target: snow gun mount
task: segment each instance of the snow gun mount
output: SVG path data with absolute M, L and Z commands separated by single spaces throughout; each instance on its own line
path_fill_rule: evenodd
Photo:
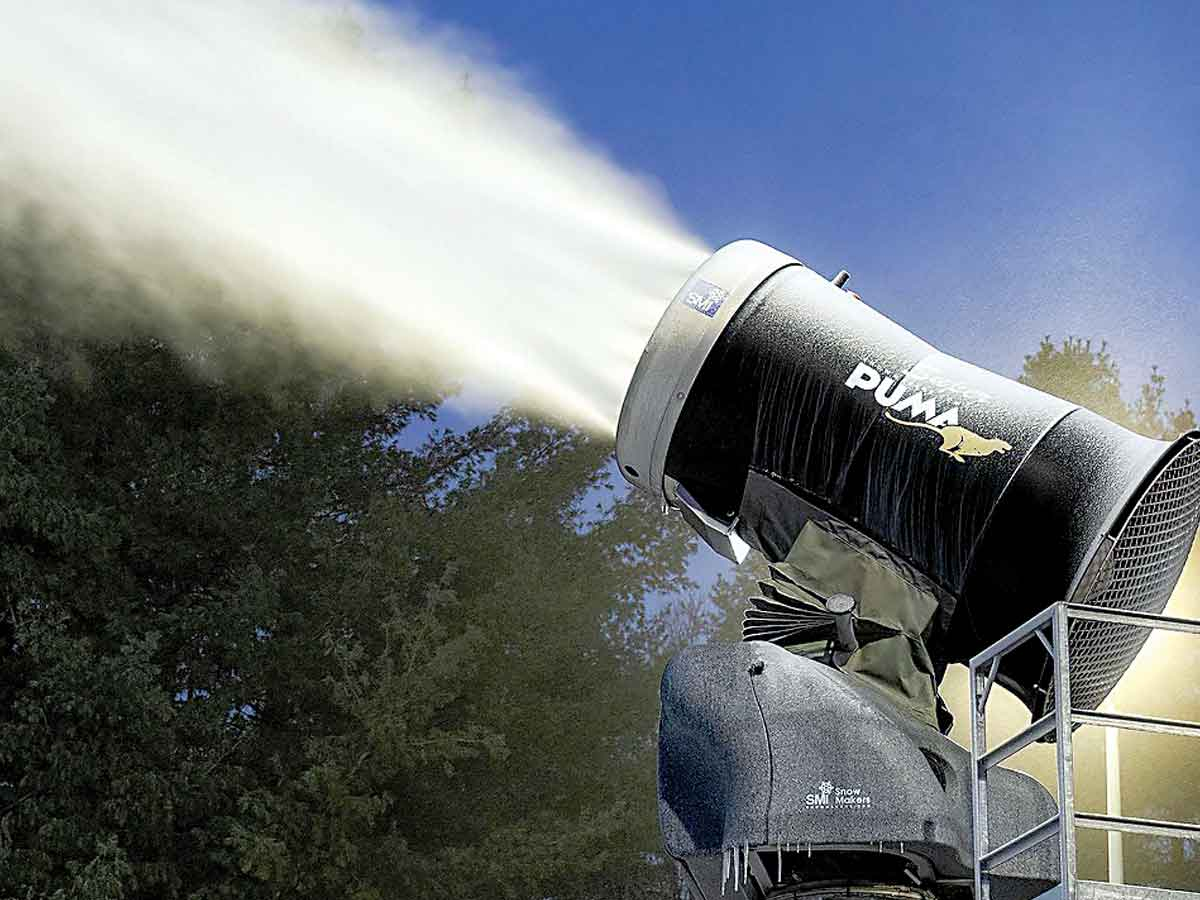
M 846 272 L 829 281 L 792 258 L 755 241 L 740 241 L 718 250 L 684 284 L 651 336 L 625 397 L 617 431 L 617 458 L 625 478 L 683 516 L 708 545 L 739 564 L 755 549 L 767 564 L 743 623 L 743 643 L 693 647 L 672 660 L 663 678 L 659 757 L 659 806 L 664 842 L 693 896 L 967 898 L 972 892 L 971 766 L 968 752 L 944 736 L 952 721 L 936 690 L 949 663 L 963 663 L 1051 605 L 1064 601 L 1135 611 L 1161 613 L 1181 574 L 1200 522 L 1200 432 L 1167 443 L 1144 438 L 1082 408 L 947 356 L 884 317 L 845 289 Z M 1073 709 L 1096 709 L 1142 647 L 1147 632 L 1081 620 L 1070 625 Z M 1014 771 L 992 769 L 988 810 L 992 845 L 1020 835 L 1054 815 L 1055 802 L 1035 780 Z M 1055 708 L 1051 659 L 1035 644 L 1006 654 L 994 676 L 1039 718 Z M 1051 841 L 992 871 L 993 900 L 1025 900 L 1058 882 L 1058 851 Z

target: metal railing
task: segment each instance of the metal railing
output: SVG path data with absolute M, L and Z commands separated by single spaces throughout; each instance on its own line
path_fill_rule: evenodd
M 1136 731 L 1200 737 L 1200 723 L 1118 713 L 1076 709 L 1060 698 L 1071 698 L 1070 621 L 1079 620 L 1200 635 L 1200 621 L 1136 612 L 1125 612 L 1093 606 L 1059 603 L 1049 608 L 970 660 L 971 710 L 972 819 L 974 839 L 975 900 L 990 900 L 990 875 L 999 866 L 1057 835 L 1059 839 L 1061 900 L 1077 900 L 1078 886 L 1096 887 L 1098 883 L 1077 880 L 1075 829 L 1082 828 L 1200 840 L 1200 825 L 1077 812 L 1075 808 L 1072 733 L 1075 725 L 1092 725 Z M 990 847 L 988 815 L 988 772 L 1012 755 L 1050 734 L 1055 733 L 1058 777 L 1058 813 L 999 847 Z M 1052 659 L 1055 709 L 989 752 L 986 737 L 986 705 L 1004 655 L 1034 639 L 1040 642 Z M 1132 891 L 1144 896 L 1146 889 L 1134 887 Z M 1169 892 L 1177 896 L 1200 896 Z

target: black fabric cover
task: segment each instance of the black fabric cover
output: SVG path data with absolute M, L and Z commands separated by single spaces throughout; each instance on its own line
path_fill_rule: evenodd
M 710 351 L 680 411 L 665 461 L 665 473 L 685 487 L 708 513 L 728 521 L 740 515 L 739 534 L 772 561 L 784 560 L 808 520 L 841 523 L 927 580 L 940 606 L 922 640 L 937 678 L 949 662 L 964 662 L 1053 603 L 1068 601 L 1107 533 L 1136 499 L 1147 478 L 1180 448 L 1142 437 L 1060 399 L 947 356 L 847 294 L 814 289 L 812 271 L 792 265 L 767 278 L 737 310 Z M 1015 653 L 1001 663 L 1000 679 L 1039 716 L 1046 698 L 1036 690 L 1043 677 L 1044 659 Z M 1121 599 L 1123 606 L 1160 612 L 1166 598 L 1158 594 Z M 1107 692 L 1102 684 L 1088 699 L 1093 706 Z

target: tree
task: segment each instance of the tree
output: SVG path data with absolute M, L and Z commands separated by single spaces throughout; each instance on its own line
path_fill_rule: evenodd
M 610 446 L 577 431 L 505 412 L 463 435 L 438 428 L 419 446 L 407 437 L 412 422 L 437 419 L 437 395 L 382 382 L 306 356 L 285 337 L 220 318 L 178 333 L 142 313 L 138 285 L 53 263 L 87 256 L 87 243 L 27 223 L 0 245 L 0 318 L 7 324 L 0 360 L 0 611 L 0 897 L 571 897 L 670 896 L 675 876 L 658 851 L 653 784 L 657 678 L 673 640 L 668 615 L 650 616 L 642 598 L 682 583 L 690 545 L 683 526 L 616 488 Z M 104 317 L 82 311 L 99 289 L 113 301 Z
M 1196 428 L 1196 418 L 1187 399 L 1179 410 L 1169 411 L 1166 406 L 1166 378 L 1154 366 L 1147 381 L 1141 385 L 1133 402 L 1123 398 L 1119 367 L 1108 351 L 1107 341 L 1094 348 L 1091 340 L 1068 336 L 1058 347 L 1047 336 L 1042 341 L 1036 353 L 1026 356 L 1020 381 L 1076 403 L 1142 434 L 1163 439 L 1171 439 Z

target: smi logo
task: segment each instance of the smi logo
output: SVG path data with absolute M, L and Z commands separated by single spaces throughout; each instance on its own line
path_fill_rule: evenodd
M 831 782 L 826 780 L 817 785 L 817 792 L 805 795 L 805 805 L 810 808 L 819 809 L 867 809 L 871 807 L 871 797 L 859 788 L 837 787 Z
M 679 299 L 682 304 L 710 318 L 714 318 L 728 297 L 728 292 L 718 286 L 700 279 L 694 279 Z
M 866 362 L 860 362 L 846 382 L 848 389 L 874 391 L 874 400 L 888 411 L 884 414 L 890 421 L 905 427 L 926 429 L 938 435 L 942 441 L 939 450 L 959 463 L 965 463 L 967 459 L 1006 453 L 1013 449 L 1011 444 L 999 438 L 986 438 L 959 425 L 959 408 L 955 406 L 939 413 L 937 399 L 933 396 L 926 398 L 920 389 L 908 394 L 908 386 L 902 378 L 898 383 L 892 376 L 885 376 Z M 911 418 L 899 419 L 895 412 L 907 412 Z
M 817 786 L 818 792 L 814 794 L 811 793 L 805 796 L 806 804 L 811 807 L 827 807 L 831 805 L 830 800 L 834 787 L 832 783 L 828 781 L 823 781 Z

